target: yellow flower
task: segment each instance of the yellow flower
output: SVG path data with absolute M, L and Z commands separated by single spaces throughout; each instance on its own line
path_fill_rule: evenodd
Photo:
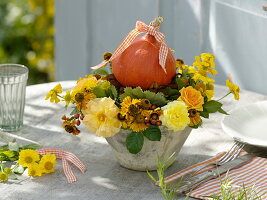
M 184 61 L 181 59 L 177 59 L 176 62 L 176 68 L 182 69 L 183 65 L 184 65 Z
M 229 80 L 226 80 L 226 85 L 229 89 L 230 91 L 234 96 L 235 100 L 239 100 L 239 94 L 240 90 L 239 86 L 238 86 L 234 84 Z
M 210 101 L 214 95 L 214 87 L 212 83 L 207 84 L 207 85 L 202 82 L 197 82 L 195 88 L 196 89 L 201 92 L 202 95 L 207 97 L 208 101 Z
M 28 168 L 28 175 L 31 176 L 42 176 L 42 170 L 39 164 L 35 163 L 33 165 Z
M 198 71 L 194 74 L 193 79 L 193 80 L 197 81 L 199 80 L 203 81 L 203 83 L 207 84 L 211 82 L 215 82 L 215 80 L 207 76 L 207 73 L 204 71 Z
M 77 83 L 78 84 L 74 87 L 74 91 L 75 90 L 82 92 L 86 91 L 90 91 L 95 87 L 97 86 L 98 82 L 98 81 L 95 76 L 88 76 L 87 78 L 83 78 L 78 80 Z
M 74 101 L 73 95 L 72 95 L 71 91 L 66 91 L 66 95 L 63 96 L 63 102 L 64 100 L 66 104 L 66 108 L 69 104 L 69 103 L 73 103 Z
M 110 98 L 105 97 L 103 98 L 97 98 L 92 100 L 87 103 L 86 108 L 87 109 L 82 110 L 83 113 L 85 117 L 84 118 L 83 122 L 86 126 L 88 130 L 94 133 L 95 135 L 105 137 L 111 137 L 118 133 L 122 124 L 120 120 L 117 118 L 119 111 L 118 107 L 114 104 L 116 102 Z
M 145 124 L 144 122 L 139 123 L 135 122 L 131 123 L 129 126 L 131 130 L 132 128 L 132 131 L 137 132 L 143 131 L 148 128 Z
M 20 151 L 19 156 L 19 161 L 18 159 L 19 164 L 23 166 L 24 167 L 29 167 L 33 165 L 35 165 L 33 164 L 40 160 L 40 158 L 39 154 L 35 151 L 30 149 L 27 149 L 25 150 Z
M 215 59 L 214 55 L 206 53 L 202 53 L 200 57 L 198 56 L 195 57 L 195 63 L 194 61 L 193 65 L 199 68 L 197 69 L 200 71 L 208 72 L 212 74 L 213 75 L 217 74 L 217 71 L 214 69 L 213 69 L 215 66 Z M 204 76 L 206 76 L 202 73 L 200 73 Z
M 187 112 L 189 112 L 189 116 L 190 120 L 189 126 L 196 126 L 200 125 L 200 124 L 202 121 L 200 117 L 200 113 L 195 110 L 196 109 L 192 109 Z
M 122 108 L 121 106 L 121 111 L 120 111 L 123 116 L 127 114 L 129 111 L 129 114 L 136 112 L 137 115 L 140 110 L 139 111 L 139 106 L 137 105 L 142 104 L 142 100 L 138 99 L 131 99 L 131 97 L 130 96 L 126 96 L 128 97 L 124 98 L 123 102 L 121 104 Z
M 4 182 L 8 180 L 8 174 L 3 172 L 0 172 L 0 182 Z
M 191 66 L 189 67 L 188 68 L 188 73 L 193 74 L 194 74 L 198 71 L 194 68 L 196 67 Z
M 187 105 L 188 109 L 188 110 L 193 109 L 195 109 L 199 111 L 203 111 L 203 107 L 202 106 L 204 103 L 204 99 L 200 92 L 192 87 L 193 86 L 188 86 L 190 87 L 183 88 L 180 90 L 181 96 L 177 99 L 182 101 Z
M 50 102 L 54 102 L 56 103 L 60 102 L 60 100 L 57 95 L 60 93 L 62 93 L 62 88 L 61 84 L 56 85 L 52 90 L 50 90 L 47 94 L 45 100 L 51 99 L 50 100 Z
M 43 156 L 39 164 L 40 168 L 41 168 L 43 173 L 51 173 L 55 171 L 55 169 L 54 169 L 56 165 L 56 156 L 53 154 L 48 153 L 44 156 Z
M 162 107 L 163 113 L 159 118 L 162 122 L 162 125 L 166 126 L 169 129 L 175 131 L 183 130 L 190 122 L 188 111 L 186 106 L 184 102 L 180 101 L 172 101 L 174 102 L 169 102 L 166 106 Z

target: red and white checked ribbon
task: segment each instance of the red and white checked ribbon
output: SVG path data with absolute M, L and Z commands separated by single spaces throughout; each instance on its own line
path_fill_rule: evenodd
M 69 161 L 75 165 L 82 173 L 85 173 L 86 169 L 85 165 L 79 160 L 77 156 L 72 153 L 65 151 L 61 149 L 51 148 L 44 148 L 36 150 L 40 155 L 44 155 L 48 153 L 55 154 L 56 158 L 58 159 L 62 159 L 63 169 L 69 183 L 76 182 L 77 180 L 71 169 L 71 168 L 68 162 L 66 161 Z
M 159 31 L 159 27 L 149 26 L 145 24 L 145 23 L 141 21 L 137 21 L 136 24 L 136 28 L 131 31 L 126 37 L 123 41 L 118 47 L 113 54 L 109 60 L 101 63 L 93 67 L 90 68 L 94 69 L 98 69 L 106 65 L 108 62 L 113 60 L 114 59 L 123 52 L 126 48 L 130 46 L 130 45 L 137 36 L 142 33 L 146 32 L 149 34 L 154 36 L 158 42 L 162 43 L 161 44 L 159 52 L 159 63 L 166 74 L 166 71 L 165 64 L 168 53 L 168 48 L 166 44 L 164 42 L 165 35 Z

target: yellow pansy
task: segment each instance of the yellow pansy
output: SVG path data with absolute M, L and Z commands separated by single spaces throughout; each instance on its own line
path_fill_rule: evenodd
M 56 85 L 52 90 L 50 90 L 47 94 L 45 100 L 51 99 L 50 100 L 50 102 L 54 102 L 56 103 L 60 102 L 60 99 L 58 98 L 58 94 L 62 93 L 62 88 L 61 84 Z
M 55 169 L 54 169 L 56 165 L 56 156 L 53 154 L 48 153 L 44 156 L 43 156 L 39 164 L 40 168 L 41 168 L 43 173 L 51 173 L 55 171 Z
M 83 113 L 85 117 L 84 116 L 83 122 L 86 126 L 88 130 L 95 134 L 95 135 L 105 137 L 111 137 L 118 133 L 122 124 L 117 118 L 119 111 L 118 107 L 115 105 L 115 101 L 110 98 L 105 97 L 103 98 L 97 98 L 92 100 L 87 103 L 86 108 L 87 109 L 82 110 Z
M 159 118 L 162 122 L 162 125 L 166 126 L 169 129 L 175 131 L 179 131 L 184 129 L 190 122 L 189 114 L 186 106 L 184 102 L 180 101 L 172 101 L 174 102 L 169 102 L 166 106 L 162 107 L 163 113 Z
M 234 96 L 235 100 L 239 100 L 239 94 L 240 90 L 239 86 L 238 86 L 234 84 L 229 80 L 226 80 L 226 85 L 229 89 L 230 91 Z

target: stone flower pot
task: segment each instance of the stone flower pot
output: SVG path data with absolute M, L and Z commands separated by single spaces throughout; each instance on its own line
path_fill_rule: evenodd
M 153 170 L 157 170 L 158 155 L 163 161 L 167 159 L 175 152 L 177 156 L 180 151 L 183 145 L 190 133 L 192 129 L 190 127 L 186 127 L 184 130 L 175 132 L 168 130 L 165 126 L 161 126 L 160 128 L 162 136 L 160 141 L 151 141 L 146 138 L 144 140 L 144 144 L 142 149 L 139 153 L 135 154 L 130 153 L 127 149 L 125 143 L 127 135 L 130 134 L 130 131 L 121 129 L 119 133 L 112 137 L 106 139 L 110 145 L 120 165 L 126 168 L 139 171 Z M 175 155 L 174 159 L 177 157 Z

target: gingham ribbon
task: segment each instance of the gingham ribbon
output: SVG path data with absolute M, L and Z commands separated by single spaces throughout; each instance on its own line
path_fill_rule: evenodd
M 258 192 L 259 195 L 262 195 L 262 199 L 267 199 L 267 167 L 266 169 L 267 163 L 267 158 L 255 157 L 252 160 L 236 168 L 230 170 L 226 173 L 222 174 L 218 177 L 212 179 L 202 184 L 190 191 L 189 196 L 198 199 L 209 199 L 205 196 L 210 196 L 212 195 L 217 196 L 221 194 L 221 183 L 225 181 L 229 177 L 231 180 L 233 185 L 247 188 L 255 185 L 254 189 Z M 226 152 L 222 152 L 214 157 L 189 167 L 165 178 L 165 183 L 170 184 L 168 183 L 173 183 L 180 178 L 185 175 L 186 175 L 200 167 L 208 163 L 213 162 L 221 158 Z M 205 168 L 195 175 L 203 174 L 209 170 L 215 169 L 216 168 L 215 164 Z M 240 156 L 247 154 L 247 153 L 241 150 Z M 233 189 L 236 193 L 239 189 L 239 187 L 234 187 Z
M 56 158 L 58 159 L 62 159 L 62 161 L 63 169 L 69 183 L 76 182 L 77 180 L 71 169 L 71 168 L 68 162 L 66 161 L 69 161 L 75 165 L 82 173 L 85 173 L 86 169 L 85 165 L 79 160 L 77 156 L 76 156 L 72 153 L 65 151 L 61 149 L 51 148 L 44 148 L 36 150 L 40 155 L 44 155 L 48 153 L 55 154 Z
M 162 43 L 161 44 L 159 52 L 159 63 L 166 74 L 166 71 L 165 64 L 168 53 L 168 48 L 166 44 L 164 42 L 165 35 L 159 31 L 159 27 L 149 26 L 145 24 L 145 23 L 141 21 L 137 21 L 136 24 L 136 28 L 131 31 L 126 37 L 121 44 L 120 44 L 111 57 L 108 61 L 105 61 L 93 67 L 90 68 L 94 69 L 98 69 L 106 65 L 108 62 L 113 60 L 114 59 L 124 51 L 133 41 L 139 34 L 146 32 L 149 34 L 154 36 L 158 42 Z

